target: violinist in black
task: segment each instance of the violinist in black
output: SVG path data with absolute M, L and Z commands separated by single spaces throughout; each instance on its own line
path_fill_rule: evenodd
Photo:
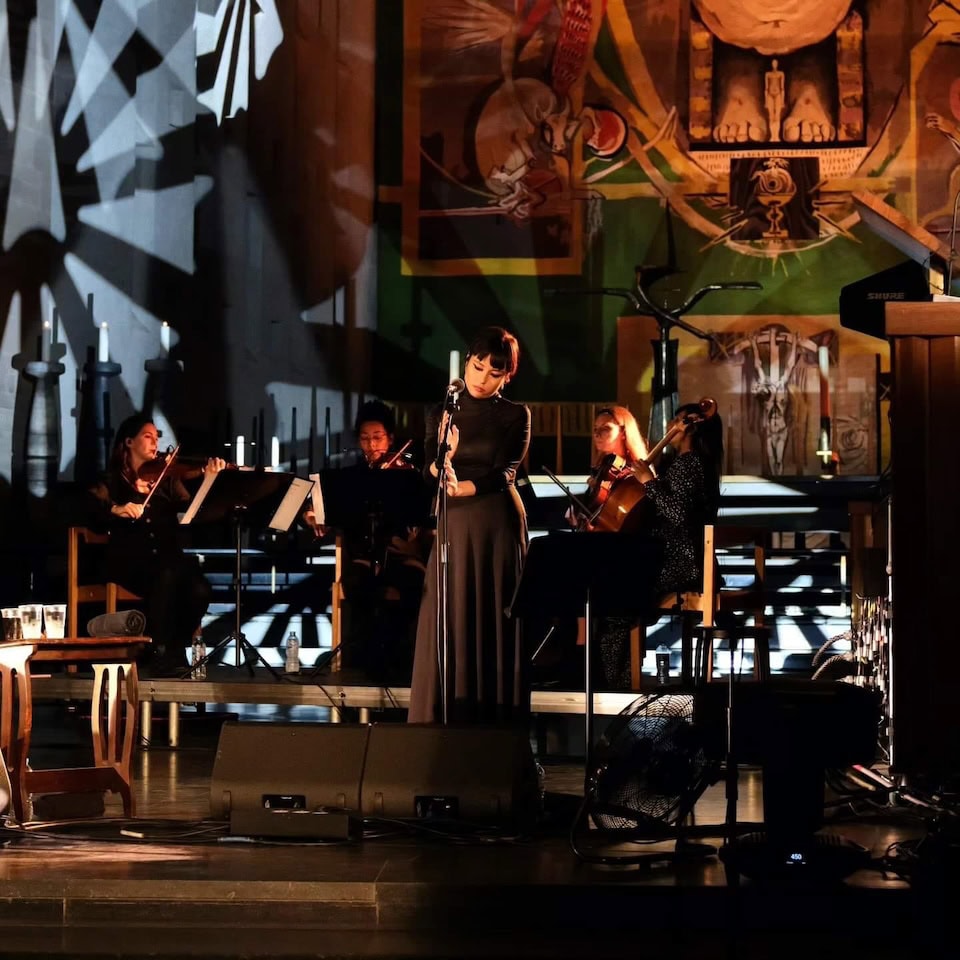
M 428 516 L 426 489 L 419 478 L 419 470 L 403 455 L 408 444 L 394 451 L 395 419 L 392 409 L 378 399 L 363 403 L 356 417 L 355 432 L 363 460 L 330 473 L 323 482 L 336 499 L 345 500 L 350 508 L 334 519 L 342 539 L 342 565 L 341 582 L 344 598 L 342 637 L 342 665 L 349 667 L 363 667 L 373 678 L 409 681 L 412 660 L 413 628 L 419 608 L 426 559 L 431 545 L 431 532 L 410 522 Z M 382 497 L 395 491 L 411 491 L 415 502 L 396 503 Z M 318 537 L 326 534 L 326 528 L 318 524 L 311 508 L 303 516 Z M 405 479 L 394 475 L 398 471 L 408 475 L 411 483 L 393 483 Z
M 156 675 L 175 675 L 186 669 L 185 651 L 209 604 L 211 589 L 195 557 L 184 554 L 179 539 L 178 513 L 184 510 L 192 496 L 178 476 L 166 476 L 154 484 L 140 478 L 141 467 L 156 458 L 159 432 L 149 417 L 141 414 L 129 417 L 119 427 L 107 472 L 90 491 L 90 526 L 110 531 L 106 560 L 106 577 L 145 599 L 146 633 L 153 641 L 146 666 Z M 225 461 L 215 458 L 208 461 L 202 472 L 223 470 Z

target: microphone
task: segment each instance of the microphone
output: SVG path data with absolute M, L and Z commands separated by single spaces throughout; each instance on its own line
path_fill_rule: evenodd
M 448 395 L 453 394 L 458 394 L 465 390 L 465 381 L 461 378 L 455 378 L 450 383 L 447 388 Z

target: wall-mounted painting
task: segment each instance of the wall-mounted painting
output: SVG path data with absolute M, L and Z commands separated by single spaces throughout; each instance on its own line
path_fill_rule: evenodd
M 725 473 L 773 477 L 812 476 L 824 473 L 821 425 L 826 417 L 830 423 L 830 471 L 850 475 L 871 475 L 879 472 L 881 441 L 878 413 L 878 384 L 882 355 L 888 352 L 882 342 L 852 331 L 838 330 L 836 316 L 759 316 L 746 318 L 698 317 L 696 325 L 712 335 L 707 341 L 675 328 L 671 335 L 677 340 L 679 401 L 686 404 L 708 396 L 716 400 L 725 428 Z M 657 326 L 645 317 L 622 317 L 618 322 L 618 397 L 636 412 L 642 423 L 649 415 Z
M 472 273 L 538 274 L 581 273 L 584 255 L 603 230 L 603 204 L 652 197 L 666 202 L 685 225 L 702 237 L 702 250 L 721 245 L 747 258 L 766 260 L 785 273 L 803 268 L 803 253 L 827 246 L 855 248 L 858 216 L 849 196 L 857 189 L 896 199 L 896 207 L 913 218 L 930 219 L 946 201 L 948 179 L 960 156 L 960 83 L 955 51 L 960 15 L 956 3 L 901 0 L 452 0 L 406 0 L 404 14 L 403 268 L 409 273 L 459 274 Z

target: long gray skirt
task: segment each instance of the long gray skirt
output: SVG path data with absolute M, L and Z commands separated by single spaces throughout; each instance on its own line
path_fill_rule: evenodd
M 448 501 L 448 689 L 453 690 L 447 713 L 452 723 L 514 723 L 525 719 L 529 713 L 528 663 L 522 647 L 520 624 L 506 617 L 504 611 L 510 605 L 526 550 L 525 514 L 515 490 Z M 436 541 L 428 561 L 423 598 L 419 613 L 408 719 L 412 722 L 437 722 L 442 720 L 440 690 L 437 619 L 437 545 Z

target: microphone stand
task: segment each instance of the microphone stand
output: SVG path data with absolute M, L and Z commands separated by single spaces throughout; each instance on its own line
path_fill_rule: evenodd
M 448 606 L 449 585 L 446 474 L 446 458 L 450 449 L 448 440 L 455 413 L 459 410 L 459 390 L 448 388 L 443 410 L 446 417 L 441 416 L 442 434 L 439 439 L 437 456 L 433 464 L 437 470 L 437 492 L 434 518 L 437 534 L 436 594 L 437 598 L 436 621 L 436 639 L 440 680 L 441 712 L 442 724 L 446 726 L 449 721 L 449 629 Z

